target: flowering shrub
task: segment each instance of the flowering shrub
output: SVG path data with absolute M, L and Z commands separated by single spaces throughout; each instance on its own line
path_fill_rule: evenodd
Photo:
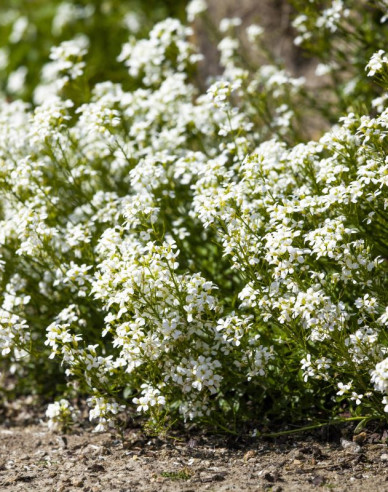
M 345 409 L 358 417 L 383 419 L 388 408 L 387 299 L 388 265 L 387 236 L 388 172 L 386 86 L 386 54 L 377 47 L 385 30 L 368 32 L 376 35 L 376 51 L 357 73 L 361 85 L 351 109 L 346 90 L 334 95 L 350 110 L 315 141 L 306 140 L 311 112 L 330 121 L 334 112 L 330 98 L 312 106 L 313 96 L 303 78 L 295 78 L 276 62 L 254 68 L 239 56 L 238 19 L 224 20 L 219 28 L 225 36 L 219 45 L 222 74 L 202 92 L 195 83 L 194 68 L 201 59 L 189 28 L 175 19 L 166 19 L 153 27 L 148 38 L 124 44 L 118 59 L 128 70 L 129 88 L 110 80 L 92 85 L 86 75 L 89 43 L 80 36 L 51 49 L 51 62 L 43 76 L 35 108 L 19 100 L 3 102 L 0 108 L 1 216 L 0 232 L 1 271 L 0 344 L 4 365 L 29 387 L 53 386 L 67 380 L 69 392 L 88 396 L 91 420 L 97 420 L 97 431 L 114 422 L 119 413 L 133 409 L 156 424 L 179 418 L 229 429 L 248 419 L 295 419 L 336 415 Z M 335 33 L 353 15 L 359 15 L 335 0 L 328 11 L 309 4 L 318 20 Z M 49 407 L 50 422 L 56 423 L 71 408 L 59 402 Z M 188 7 L 189 20 L 204 14 L 205 3 L 194 0 Z M 261 44 L 262 33 L 260 26 L 250 26 L 247 35 Z M 310 39 L 299 16 L 296 29 L 307 34 L 298 43 Z M 371 106 L 362 113 L 355 107 L 363 100 Z M 349 57 L 348 74 L 359 68 Z M 334 49 L 332 63 L 342 58 Z

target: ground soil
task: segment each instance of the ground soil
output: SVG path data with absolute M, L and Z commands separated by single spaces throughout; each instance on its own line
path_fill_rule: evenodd
M 234 437 L 180 435 L 163 439 L 146 436 L 139 430 L 127 430 L 123 439 L 113 433 L 94 434 L 90 429 L 78 429 L 67 435 L 55 434 L 48 431 L 46 423 L 11 427 L 0 427 L 0 491 L 76 491 L 80 490 L 92 492 L 107 491 L 145 491 L 149 492 L 178 491 L 295 491 L 326 490 L 355 492 L 367 490 L 371 492 L 388 490 L 388 446 L 382 442 L 381 434 L 361 434 L 353 441 L 351 437 L 343 438 L 337 429 L 330 438 L 318 434 L 271 439 Z

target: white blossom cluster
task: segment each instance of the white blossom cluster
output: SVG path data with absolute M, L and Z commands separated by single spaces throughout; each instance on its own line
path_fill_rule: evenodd
M 97 432 L 101 432 L 106 431 L 108 427 L 113 425 L 115 416 L 120 412 L 124 410 L 124 406 L 120 405 L 116 402 L 112 402 L 107 399 L 103 397 L 98 397 L 94 396 L 88 399 L 88 404 L 91 408 L 89 414 L 90 420 L 94 420 L 98 419 L 98 424 L 93 431 Z
M 296 7 L 297 13 L 292 22 L 297 34 L 294 40 L 295 44 L 315 56 L 317 61 L 316 75 L 323 79 L 318 83 L 321 90 L 316 101 L 321 108 L 326 105 L 322 102 L 328 97 L 336 100 L 343 113 L 350 112 L 360 104 L 367 104 L 368 110 L 374 96 L 370 90 L 371 85 L 365 83 L 365 78 L 362 72 L 366 70 L 368 75 L 379 78 L 386 77 L 385 55 L 386 41 L 385 43 L 386 14 L 387 2 L 383 0 L 318 0 L 296 0 L 291 2 Z M 334 111 L 334 106 L 324 109 L 330 113 L 332 124 L 338 117 L 338 112 Z
M 378 52 L 373 54 L 366 67 L 368 71 L 368 76 L 374 76 L 377 74 L 381 73 L 384 69 L 386 70 L 388 62 L 388 59 L 384 50 L 379 50 Z
M 86 64 L 84 58 L 87 53 L 89 42 L 88 38 L 82 34 L 72 40 L 62 42 L 59 46 L 51 48 L 50 57 L 51 61 L 42 67 L 41 84 L 37 86 L 34 92 L 34 102 L 41 105 L 51 97 L 55 98 L 69 82 L 78 79 L 83 75 Z
M 317 11 L 316 18 L 313 19 L 305 14 L 301 14 L 293 20 L 293 26 L 298 31 L 298 35 L 294 41 L 297 46 L 311 39 L 313 28 L 323 30 L 331 34 L 336 32 L 341 26 L 341 21 L 348 18 L 350 14 L 349 8 L 346 8 L 346 3 L 342 0 L 330 0 L 327 6 L 320 11 Z M 314 0 L 310 3 L 318 3 Z
M 205 0 L 191 0 L 188 4 L 186 8 L 187 14 L 187 18 L 188 22 L 192 22 L 201 14 L 207 10 L 207 4 Z
M 350 112 L 314 141 L 303 140 L 296 130 L 302 119 L 300 103 L 306 95 L 305 79 L 292 77 L 282 66 L 265 64 L 252 72 L 238 62 L 239 43 L 230 33 L 242 23 L 239 19 L 225 19 L 220 29 L 227 34 L 219 44 L 223 73 L 202 91 L 195 86 L 189 72 L 201 58 L 190 38 L 191 30 L 172 18 L 155 25 L 147 39 L 125 43 L 119 59 L 128 69 L 128 77 L 138 78 L 142 83 L 131 91 L 110 80 L 93 86 L 89 100 L 79 105 L 59 91 L 33 109 L 20 101 L 3 101 L 0 107 L 0 254 L 1 264 L 0 349 L 11 364 L 44 359 L 63 368 L 68 379 L 77 382 L 89 398 L 90 420 L 97 420 L 97 431 L 105 430 L 121 412 L 129 408 L 153 418 L 176 413 L 186 420 L 209 422 L 218 415 L 254 411 L 272 404 L 282 392 L 285 406 L 296 396 L 302 401 L 325 382 L 329 396 L 382 413 L 388 393 L 386 325 L 388 321 L 387 258 L 388 153 L 386 143 L 388 116 L 384 96 L 374 117 Z M 55 78 L 75 87 L 85 68 L 86 43 L 71 40 L 52 50 Z M 63 399 L 49 407 L 47 414 L 51 428 L 65 420 L 73 420 L 74 409 Z M 334 32 L 344 3 L 337 1 L 320 15 L 324 27 Z M 205 10 L 202 1 L 188 5 L 192 19 Z M 249 31 L 252 38 L 262 35 L 257 26 Z
M 65 431 L 73 425 L 77 421 L 78 417 L 78 413 L 70 403 L 67 399 L 62 399 L 60 400 L 48 405 L 46 412 L 46 416 L 48 419 L 48 428 L 53 431 Z
M 135 78 L 141 76 L 143 83 L 147 86 L 152 86 L 159 83 L 169 74 L 173 72 L 183 72 L 203 58 L 196 51 L 195 47 L 187 38 L 193 34 L 192 29 L 184 26 L 176 19 L 167 19 L 157 24 L 151 31 L 148 39 L 138 41 L 134 38 L 123 46 L 121 53 L 118 59 L 120 62 L 124 62 L 129 69 L 129 74 Z M 170 59 L 169 54 L 172 54 L 173 60 Z

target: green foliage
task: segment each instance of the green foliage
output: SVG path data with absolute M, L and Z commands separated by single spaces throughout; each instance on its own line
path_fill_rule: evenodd
M 165 478 L 167 478 L 174 481 L 185 481 L 190 479 L 192 475 L 191 474 L 189 470 L 183 469 L 184 470 L 177 471 L 167 472 L 169 471 L 161 472 L 161 476 Z

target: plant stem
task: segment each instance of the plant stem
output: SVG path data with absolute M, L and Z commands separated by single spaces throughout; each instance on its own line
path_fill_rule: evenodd
M 273 433 L 261 433 L 256 436 L 258 437 L 279 437 L 284 435 L 295 434 L 310 430 L 312 430 L 323 427 L 331 425 L 337 425 L 348 422 L 364 420 L 370 416 L 361 416 L 359 417 L 352 417 L 344 419 L 338 419 L 322 423 L 312 425 L 303 427 L 296 429 L 287 430 Z

